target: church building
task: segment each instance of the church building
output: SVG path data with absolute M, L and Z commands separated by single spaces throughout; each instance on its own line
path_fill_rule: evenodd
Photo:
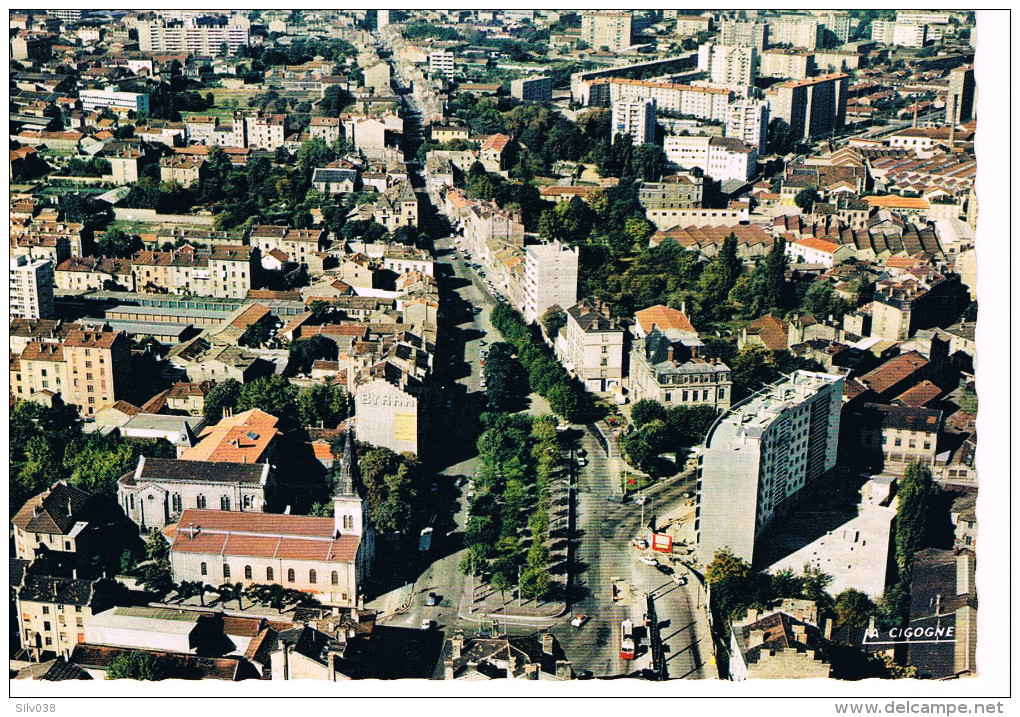
M 353 448 L 353 435 L 348 432 L 337 489 L 333 499 L 334 514 L 333 518 L 215 510 L 185 509 L 178 523 L 163 530 L 171 544 L 170 562 L 174 582 L 199 581 L 215 586 L 225 583 L 280 585 L 312 594 L 324 605 L 340 607 L 358 607 L 362 587 L 374 560 L 374 531 L 368 526 L 364 494 L 358 481 Z

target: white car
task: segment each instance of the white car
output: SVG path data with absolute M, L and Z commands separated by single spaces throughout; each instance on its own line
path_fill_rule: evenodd
M 423 619 L 421 623 L 421 630 L 426 631 L 430 630 L 433 626 L 433 621 L 430 619 Z
M 655 558 L 645 555 L 639 556 L 639 561 L 645 564 L 650 566 L 654 566 L 658 564 L 658 562 Z
M 576 460 L 578 466 L 583 467 L 588 465 L 588 459 L 584 457 L 578 457 Z
M 687 578 L 676 574 L 672 574 L 671 578 L 674 583 L 679 586 L 683 586 L 687 584 Z

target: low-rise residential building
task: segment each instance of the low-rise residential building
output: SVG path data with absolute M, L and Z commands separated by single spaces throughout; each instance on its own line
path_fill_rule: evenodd
M 259 377 L 273 372 L 273 364 L 236 346 L 228 345 L 214 345 L 201 335 L 173 347 L 166 357 L 173 366 L 187 375 L 187 379 L 193 382 L 199 382 L 207 380 L 222 381 L 230 378 L 246 383 Z
M 267 499 L 271 499 L 274 485 L 271 465 L 267 463 L 248 464 L 149 458 L 141 456 L 135 469 L 119 478 L 117 499 L 127 516 L 144 531 L 163 528 L 176 522 L 184 510 L 192 508 L 250 513 L 264 512 Z
M 118 290 L 129 291 L 134 290 L 134 277 L 131 260 L 105 257 L 87 257 L 73 256 L 58 264 L 54 273 L 56 289 L 77 293 L 108 290 L 113 286 L 122 287 Z
M 317 191 L 327 196 L 355 191 L 358 179 L 358 172 L 352 169 L 332 168 L 316 168 L 313 173 L 312 184 Z
M 206 162 L 204 158 L 188 155 L 175 155 L 160 159 L 160 182 L 176 182 L 184 187 L 188 187 L 199 182 L 204 173 Z
M 638 321 L 644 336 L 637 337 L 632 344 L 629 364 L 630 388 L 634 402 L 645 399 L 654 400 L 668 407 L 678 405 L 688 406 L 707 405 L 717 409 L 728 408 L 731 401 L 732 385 L 730 368 L 717 360 L 701 358 L 703 344 L 684 314 L 662 307 L 651 307 Z M 653 324 L 646 332 L 644 325 Z
M 574 372 L 588 390 L 598 392 L 607 391 L 610 387 L 620 385 L 624 375 L 625 344 L 626 332 L 618 320 L 613 319 L 607 306 L 601 306 L 589 299 L 585 299 L 566 309 L 567 322 L 556 339 L 556 350 L 559 357 L 570 371 Z
M 861 410 L 859 421 L 860 431 L 859 436 L 861 453 L 870 461 L 873 469 L 887 473 L 902 474 L 910 464 L 917 463 L 934 469 L 939 435 L 942 425 L 942 412 L 938 409 L 871 403 L 867 403 Z
M 30 570 L 23 575 L 21 584 L 11 585 L 15 593 L 19 637 L 22 645 L 37 662 L 48 653 L 67 657 L 84 638 L 84 624 L 95 614 L 112 607 L 119 595 L 118 585 L 113 580 L 58 577 L 33 574 Z
M 324 249 L 326 240 L 326 229 L 295 229 L 283 226 L 271 225 L 253 225 L 249 237 L 251 245 L 259 248 L 262 254 L 267 254 L 273 250 L 277 249 L 288 255 L 294 261 L 298 263 L 307 263 L 309 256 Z

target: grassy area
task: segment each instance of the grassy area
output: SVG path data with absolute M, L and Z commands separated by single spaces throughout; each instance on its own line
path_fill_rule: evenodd
M 976 415 L 978 410 L 978 397 L 976 393 L 965 389 L 959 393 L 958 403 L 961 409 L 968 412 Z

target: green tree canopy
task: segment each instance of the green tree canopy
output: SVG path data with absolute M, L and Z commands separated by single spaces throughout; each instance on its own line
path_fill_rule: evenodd
M 562 329 L 566 326 L 567 320 L 566 312 L 558 305 L 552 305 L 543 314 L 540 320 L 545 330 L 547 336 L 554 340 Z
M 150 653 L 138 651 L 131 651 L 119 655 L 110 662 L 105 676 L 106 680 L 127 679 L 153 681 L 166 679 L 156 657 Z

